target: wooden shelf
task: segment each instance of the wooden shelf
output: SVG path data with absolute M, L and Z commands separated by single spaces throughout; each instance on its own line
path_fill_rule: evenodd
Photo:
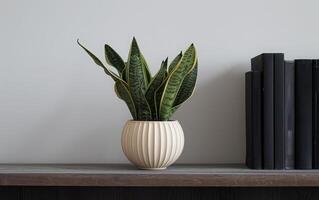
M 96 186 L 143 187 L 169 187 L 173 186 L 184 187 L 279 187 L 292 187 L 319 186 L 319 170 L 252 170 L 248 169 L 243 165 L 236 164 L 218 165 L 175 165 L 164 171 L 159 171 L 139 170 L 130 165 L 124 164 L 13 164 L 0 164 L 0 186 Z

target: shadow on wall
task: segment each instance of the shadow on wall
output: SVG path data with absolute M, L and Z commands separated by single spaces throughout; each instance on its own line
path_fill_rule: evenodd
M 229 163 L 240 163 L 244 162 L 245 154 L 245 115 L 244 92 L 244 71 L 245 67 L 239 65 L 230 68 L 217 76 L 203 83 L 198 84 L 194 95 L 190 101 L 185 103 L 182 108 L 178 111 L 174 117 L 180 121 L 184 130 L 185 136 L 185 144 L 184 151 L 180 159 L 180 163 Z

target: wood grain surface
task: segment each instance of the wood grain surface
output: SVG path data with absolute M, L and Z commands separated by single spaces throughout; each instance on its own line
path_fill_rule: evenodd
M 319 170 L 254 170 L 248 169 L 243 165 L 234 164 L 220 165 L 175 165 L 163 171 L 158 171 L 140 170 L 130 165 L 122 164 L 9 164 L 11 165 L 0 164 L 0 186 L 82 186 L 115 187 L 314 187 L 319 186 Z

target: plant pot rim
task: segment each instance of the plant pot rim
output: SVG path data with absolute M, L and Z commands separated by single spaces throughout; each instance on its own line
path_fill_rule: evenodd
M 153 120 L 155 121 L 150 120 L 148 121 L 144 120 L 146 121 L 140 120 L 129 120 L 126 122 L 150 122 L 161 123 L 165 122 L 163 123 L 168 122 L 180 122 L 177 120 L 173 120 L 161 121 L 157 121 Z

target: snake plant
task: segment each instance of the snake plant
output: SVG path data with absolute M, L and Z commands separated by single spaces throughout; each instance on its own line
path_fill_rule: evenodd
M 181 51 L 168 66 L 168 58 L 162 61 L 159 71 L 153 76 L 151 74 L 146 61 L 138 46 L 136 39 L 133 38 L 130 49 L 127 62 L 125 62 L 117 52 L 106 43 L 104 47 L 106 63 L 116 69 L 117 73 L 110 70 L 108 66 L 101 61 L 77 40 L 78 43 L 94 61 L 99 66 L 103 69 L 105 73 L 111 77 L 115 81 L 114 89 L 118 97 L 126 103 L 134 120 L 151 121 L 167 121 L 180 106 L 188 99 L 192 96 L 196 83 L 198 67 L 198 61 L 196 51 L 193 44 L 190 45 L 183 55 Z

